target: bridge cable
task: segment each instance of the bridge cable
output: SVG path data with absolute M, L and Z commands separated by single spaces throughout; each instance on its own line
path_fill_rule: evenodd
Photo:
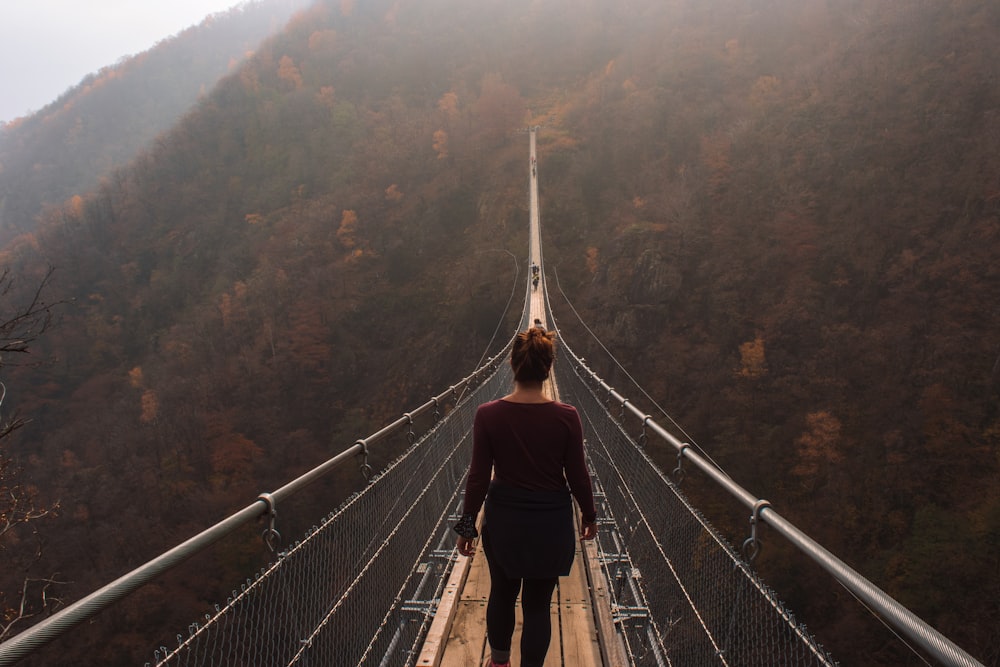
M 494 343 L 499 332 L 504 323 L 507 314 L 510 310 L 511 304 L 517 291 L 519 283 L 519 264 L 515 255 L 509 251 L 500 249 L 495 250 L 509 253 L 514 260 L 515 272 L 511 291 L 506 305 L 502 313 L 491 337 L 480 359 L 473 368 L 480 368 L 487 357 L 491 348 Z M 461 394 L 456 398 L 460 401 L 469 385 L 463 387 Z M 476 254 L 489 251 L 487 250 L 476 252 Z
M 638 383 L 618 361 L 614 356 L 587 325 L 566 295 L 561 286 L 557 268 L 553 266 L 553 272 L 556 278 L 557 287 L 568 305 L 581 324 L 616 365 L 628 378 L 635 386 L 688 440 L 692 444 L 711 462 L 728 477 L 728 473 L 703 450 L 694 440 Z M 931 663 L 913 646 L 903 637 L 863 600 L 842 582 L 834 578 L 842 587 L 919 659 L 927 666 L 931 667 Z
M 626 376 L 642 394 L 648 400 L 679 430 L 690 444 L 694 447 L 719 470 L 728 477 L 730 477 L 728 473 L 689 435 L 677 421 L 670 415 L 644 390 L 586 324 L 561 287 L 557 267 L 552 267 L 558 289 L 568 305 L 581 324 L 613 362 Z
M 834 580 L 846 591 L 867 611 L 876 619 L 922 662 L 929 667 L 934 666 L 913 646 L 890 625 L 886 622 L 882 616 L 873 609 L 863 600 L 842 582 L 834 576 Z

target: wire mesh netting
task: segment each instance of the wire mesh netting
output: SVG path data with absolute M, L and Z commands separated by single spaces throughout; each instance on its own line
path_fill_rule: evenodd
M 179 636 L 179 646 L 172 650 L 160 649 L 155 652 L 155 665 L 377 665 L 381 667 L 410 664 L 431 619 L 454 556 L 451 523 L 458 511 L 463 481 L 471 453 L 471 428 L 477 404 L 501 395 L 512 384 L 509 365 L 503 365 L 458 403 L 448 415 L 361 490 L 254 577 L 200 623 L 190 625 L 187 639 Z
M 472 423 L 477 405 L 502 394 L 512 383 L 510 368 L 504 363 L 446 416 L 359 492 L 254 577 L 179 640 L 177 649 L 155 651 L 156 665 L 412 665 L 434 613 L 454 557 L 450 527 L 460 509 L 462 482 L 469 462 Z M 612 611 L 620 638 L 633 665 L 828 665 L 836 663 L 659 469 L 575 371 L 559 376 L 561 399 L 578 407 L 583 421 L 602 527 L 599 546 L 602 566 L 613 596 Z
M 666 477 L 575 371 L 559 374 L 561 398 L 577 407 L 583 421 L 602 526 L 599 535 L 599 553 L 613 598 L 613 613 L 620 638 L 633 665 L 835 665 L 831 657 L 792 616 L 742 559 Z

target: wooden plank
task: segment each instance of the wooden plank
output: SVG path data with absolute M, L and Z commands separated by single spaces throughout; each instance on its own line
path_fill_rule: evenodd
M 629 663 L 623 643 L 615 628 L 611 612 L 610 594 L 606 580 L 598 558 L 597 547 L 595 541 L 586 541 L 583 550 L 586 561 L 586 570 L 590 584 L 595 623 L 598 640 L 600 644 L 604 667 L 628 667 Z
M 560 578 L 559 585 L 559 594 L 561 603 L 571 602 L 576 603 L 590 603 L 590 592 L 586 574 L 584 569 L 585 565 L 580 547 L 578 547 L 569 576 Z
M 435 612 L 435 616 L 429 629 L 416 664 L 420 667 L 439 667 L 446 645 L 448 636 L 455 617 L 456 605 L 469 569 L 468 559 L 462 558 L 455 566 L 442 594 L 442 597 Z
M 562 644 L 562 629 L 559 614 L 559 606 L 556 601 L 550 605 L 550 621 L 552 630 L 550 644 L 543 667 L 562 667 L 563 663 L 561 650 Z
M 582 667 L 601 667 L 603 663 L 594 620 L 593 610 L 590 604 L 571 602 L 566 601 L 560 605 L 560 619 L 563 630 L 561 634 L 562 642 L 563 665 L 578 665 Z
M 586 563 L 583 556 L 583 546 L 578 543 L 577 552 L 569 576 L 560 579 L 559 588 L 559 606 L 562 644 L 563 664 L 585 667 L 601 667 L 603 663 L 601 656 L 593 613 L 590 589 L 586 571 Z
M 550 606 L 551 640 L 543 667 L 560 667 L 571 664 L 562 662 L 561 649 L 561 631 L 559 615 L 559 606 L 557 602 L 553 602 Z M 523 614 L 521 609 L 519 596 L 515 609 L 515 625 L 511 649 L 511 665 L 517 665 L 521 663 L 520 644 L 520 639 L 523 628 Z M 489 654 L 489 650 L 487 645 L 487 657 Z
M 479 546 L 471 561 L 470 571 L 461 594 L 461 600 L 475 600 L 486 601 L 488 597 L 490 589 L 490 577 L 485 555 L 480 542 Z
M 426 636 L 416 663 L 417 667 L 440 667 L 456 613 L 456 604 L 464 593 L 467 581 L 473 572 L 478 576 L 485 558 L 480 543 L 473 558 L 458 556 L 447 581 L 430 627 Z M 476 522 L 481 529 L 483 516 L 481 509 Z M 475 561 L 480 561 L 477 569 Z
M 447 649 L 442 656 L 441 667 L 470 667 L 482 665 L 486 656 L 485 602 L 460 600 L 456 606 L 456 614 L 448 640 Z

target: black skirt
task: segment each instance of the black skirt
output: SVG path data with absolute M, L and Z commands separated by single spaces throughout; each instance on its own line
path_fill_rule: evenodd
M 556 491 L 535 491 L 517 488 L 493 482 L 486 497 L 483 536 L 484 549 L 490 561 L 499 565 L 509 579 L 544 579 L 568 575 L 575 555 L 572 497 L 568 489 Z

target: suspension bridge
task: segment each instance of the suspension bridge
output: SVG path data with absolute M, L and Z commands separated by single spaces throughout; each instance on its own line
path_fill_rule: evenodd
M 151 647 L 149 665 L 315 665 L 391 667 L 468 667 L 483 664 L 488 654 L 484 617 L 489 580 L 481 550 L 471 559 L 458 557 L 451 528 L 460 514 L 475 411 L 479 404 L 506 394 L 512 385 L 508 343 L 502 351 L 446 391 L 277 490 L 262 494 L 246 508 L 1 644 L 0 667 L 16 664 L 244 525 L 264 519 L 264 541 L 276 552 L 270 564 L 249 575 L 207 614 L 176 633 L 176 645 Z M 580 411 L 598 508 L 598 539 L 580 545 L 570 576 L 561 579 L 551 605 L 554 635 L 545 666 L 606 667 L 688 665 L 829 665 L 838 664 L 751 568 L 760 544 L 757 529 L 763 523 L 820 566 L 926 658 L 940 665 L 981 666 L 976 660 L 782 517 L 771 504 L 740 487 L 691 445 L 676 438 L 590 370 L 560 336 L 558 358 L 547 391 Z M 276 511 L 286 500 L 331 471 L 359 461 L 368 483 L 289 546 L 281 550 Z M 680 482 L 688 471 L 699 471 L 750 512 L 749 535 L 740 550 L 730 545 L 681 492 Z M 548 305 L 540 232 L 535 128 L 529 128 L 529 264 L 540 268 L 536 285 L 529 272 L 520 324 L 522 329 L 535 322 L 558 329 Z M 404 438 L 403 453 L 377 473 L 368 464 L 370 452 L 392 438 Z M 653 439 L 676 452 L 676 469 L 660 470 L 646 451 Z M 512 664 L 518 664 L 516 633 Z

